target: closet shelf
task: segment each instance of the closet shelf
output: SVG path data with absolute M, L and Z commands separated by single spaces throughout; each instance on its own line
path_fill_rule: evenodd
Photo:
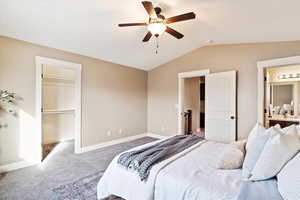
M 46 114 L 74 114 L 75 110 L 76 109 L 66 109 L 62 110 L 43 110 L 43 112 L 41 113 Z
M 43 79 L 43 83 L 58 83 L 56 82 L 60 83 L 73 84 L 75 84 L 75 80 L 70 79 L 66 79 L 58 77 L 49 77 L 45 76 Z

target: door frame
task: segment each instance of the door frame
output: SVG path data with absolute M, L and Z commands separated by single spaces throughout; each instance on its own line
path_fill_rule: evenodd
M 300 56 L 295 56 L 291 57 L 281 58 L 276 59 L 272 59 L 268 60 L 260 61 L 257 62 L 257 107 L 257 122 L 264 124 L 264 77 L 264 70 L 268 68 L 281 66 L 292 65 L 299 65 L 300 63 Z
M 81 77 L 82 65 L 78 63 L 75 63 L 56 59 L 44 57 L 37 56 L 35 57 L 36 67 L 36 129 L 39 137 L 40 145 L 39 147 L 41 152 L 40 157 L 36 159 L 40 162 L 42 161 L 42 119 L 42 81 L 43 65 L 47 65 L 51 66 L 67 68 L 71 69 L 75 71 L 75 134 L 74 138 L 75 142 L 75 153 L 80 153 L 82 148 L 81 141 L 82 141 L 81 128 L 82 124 L 81 117 Z
M 193 71 L 178 73 L 178 134 L 185 134 L 182 132 L 183 128 L 182 125 L 183 117 L 182 113 L 183 111 L 184 103 L 183 98 L 184 100 L 184 79 L 187 78 L 199 77 L 206 76 L 210 73 L 210 71 L 209 69 L 206 69 L 202 70 Z

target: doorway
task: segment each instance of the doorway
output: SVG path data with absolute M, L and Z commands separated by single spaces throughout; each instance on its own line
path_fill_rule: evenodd
M 71 140 L 73 140 L 75 153 L 81 153 L 81 64 L 74 63 L 43 57 L 36 57 L 36 93 L 37 127 L 39 138 L 39 161 L 41 162 L 59 143 Z
M 214 73 L 209 73 L 209 70 L 203 70 L 197 71 L 178 73 L 178 79 L 179 83 L 178 88 L 178 134 L 197 134 L 197 129 L 198 127 L 199 134 L 206 139 L 219 142 L 228 143 L 235 141 L 237 137 L 236 130 L 236 104 L 237 86 L 236 71 L 230 71 Z M 193 115 L 188 104 L 188 95 L 187 95 L 189 80 L 196 82 L 198 82 L 197 89 L 192 91 L 198 92 L 197 90 L 200 89 L 199 95 L 195 96 L 205 95 L 202 101 L 204 108 L 202 113 L 201 110 L 201 97 L 193 99 L 200 103 L 199 109 L 193 109 L 197 111 L 194 116 L 199 123 L 199 125 L 196 129 L 196 133 L 192 132 L 194 131 L 192 126 L 189 127 L 187 132 L 186 119 L 187 112 L 192 116 L 188 121 L 193 121 Z M 204 122 L 202 131 L 204 131 L 201 135 L 201 129 L 200 122 L 204 119 Z M 202 85 L 205 89 L 204 93 L 201 93 L 201 81 L 205 84 Z M 197 115 L 200 115 L 198 120 Z M 201 115 L 205 117 L 201 118 Z
M 278 124 L 283 128 L 287 127 L 293 124 L 299 125 L 300 119 L 299 105 L 300 91 L 300 65 L 290 65 L 286 66 L 270 67 L 264 70 L 265 77 L 265 82 L 264 99 L 265 103 L 264 112 L 264 126 L 268 128 L 277 124 Z
M 204 137 L 205 119 L 204 121 L 205 116 L 204 112 L 205 106 L 205 76 L 209 74 L 209 70 L 208 69 L 204 70 L 196 71 L 180 73 L 179 72 L 178 77 L 179 82 L 178 89 L 179 89 L 178 94 L 178 134 L 189 134 L 194 133 L 200 136 Z
M 271 92 L 269 91 L 265 91 L 270 87 L 266 87 L 266 81 L 265 77 L 266 71 L 267 69 L 272 68 L 288 66 L 299 66 L 300 64 L 300 56 L 293 56 L 295 57 L 290 57 L 274 59 L 270 60 L 260 61 L 257 64 L 258 72 L 257 70 L 258 81 L 257 88 L 258 86 L 257 105 L 257 121 L 262 124 L 269 126 L 266 121 L 269 114 L 273 116 L 276 112 L 277 113 L 274 109 L 275 113 L 269 111 L 271 110 L 269 105 L 267 105 L 269 100 L 266 98 L 268 98 L 265 92 Z M 290 71 L 285 77 L 283 76 L 277 76 L 277 78 L 289 78 L 289 74 L 291 74 Z M 292 73 L 292 78 L 295 81 L 297 78 L 297 73 L 295 74 Z M 298 107 L 297 106 L 293 106 L 294 111 L 292 112 L 297 113 L 296 109 L 298 109 Z M 297 105 L 295 100 L 292 104 Z

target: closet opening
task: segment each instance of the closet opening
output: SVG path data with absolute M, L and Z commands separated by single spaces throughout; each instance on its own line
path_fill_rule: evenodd
M 55 149 L 58 149 L 67 147 L 76 153 L 81 153 L 81 65 L 74 63 L 53 59 L 41 57 L 36 57 L 37 69 L 37 110 L 38 132 L 40 140 L 39 153 L 40 151 L 39 158 L 40 162 L 50 156 L 52 151 L 55 152 Z
M 55 66 L 43 65 L 42 82 L 42 92 L 43 96 L 42 101 L 42 142 L 43 160 L 47 157 L 55 147 L 61 143 L 66 142 L 73 144 L 75 136 L 74 134 L 75 130 L 75 71 L 72 69 L 61 67 Z

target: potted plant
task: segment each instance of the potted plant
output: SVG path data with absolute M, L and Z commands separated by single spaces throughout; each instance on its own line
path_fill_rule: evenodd
M 3 111 L 10 114 L 14 116 L 17 116 L 17 112 L 16 111 L 13 107 L 17 100 L 17 97 L 15 93 L 8 92 L 7 90 L 0 90 L 0 111 Z M 5 122 L 0 121 L 0 130 L 8 126 L 7 125 Z

